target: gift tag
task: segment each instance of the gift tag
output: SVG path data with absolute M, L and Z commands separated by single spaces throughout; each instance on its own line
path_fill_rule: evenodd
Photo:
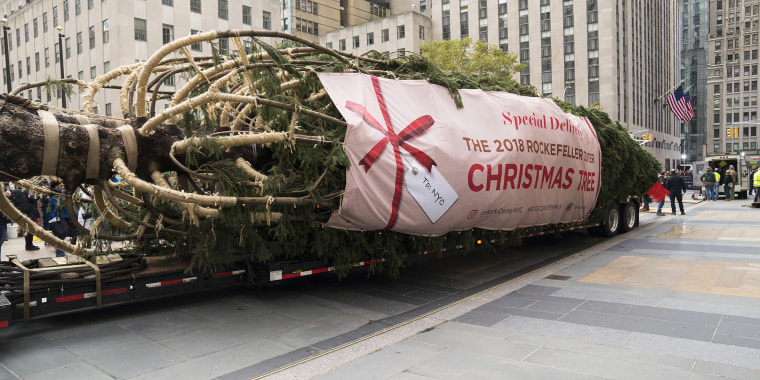
M 458 195 L 436 168 L 436 166 L 432 166 L 432 173 L 428 173 L 419 163 L 410 158 L 410 164 L 405 166 L 405 182 L 408 191 L 423 210 L 432 223 L 435 224 L 453 205 L 458 199 Z

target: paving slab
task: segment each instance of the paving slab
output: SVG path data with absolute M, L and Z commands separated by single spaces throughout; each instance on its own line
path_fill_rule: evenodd
M 431 358 L 436 356 L 445 350 L 445 348 L 417 342 L 406 341 L 394 345 L 393 350 L 383 350 L 366 356 L 341 368 L 331 372 L 314 378 L 316 380 L 323 380 L 336 379 L 341 380 L 348 379 L 379 380 L 403 373 L 409 368 L 414 368 L 418 363 L 423 363 Z
M 588 374 L 568 371 L 561 369 L 506 359 L 490 355 L 482 355 L 458 349 L 452 349 L 444 352 L 416 366 L 409 368 L 409 372 L 436 379 L 474 379 L 507 378 L 530 380 L 531 379 L 558 379 L 569 380 L 582 379 L 586 380 L 603 378 Z

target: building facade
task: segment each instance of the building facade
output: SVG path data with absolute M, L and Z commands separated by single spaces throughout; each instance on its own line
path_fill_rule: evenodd
M 722 1 L 710 0 L 709 5 L 711 14 L 708 46 L 707 83 L 707 136 L 704 152 L 705 156 L 729 153 L 742 153 L 760 156 L 758 131 L 760 124 L 758 120 L 758 97 L 760 93 L 758 86 L 758 51 L 760 47 L 760 0 L 726 0 Z
M 708 39 L 710 27 L 709 20 L 709 0 L 683 0 L 682 27 L 681 78 L 684 82 L 683 89 L 689 91 L 691 100 L 695 113 L 694 118 L 687 124 L 682 124 L 682 141 L 684 158 L 686 162 L 700 161 L 704 159 L 703 147 L 707 142 L 707 93 L 707 75 Z
M 281 24 L 282 30 L 316 43 L 320 41 L 319 35 L 343 28 L 366 23 L 370 21 L 390 16 L 390 3 L 386 0 L 281 0 L 282 15 Z
M 403 57 L 408 53 L 419 53 L 421 46 L 430 39 L 432 25 L 430 17 L 416 11 L 408 11 L 408 12 L 345 28 L 326 33 L 320 36 L 320 44 L 327 47 L 357 55 L 374 50 L 388 57 Z
M 3 72 L 3 90 L 9 80 L 13 89 L 23 83 L 32 83 L 61 77 L 60 66 L 59 33 L 62 37 L 64 71 L 66 78 L 75 78 L 86 82 L 121 66 L 146 60 L 163 45 L 179 37 L 211 30 L 245 29 L 278 30 L 281 17 L 279 1 L 275 0 L 137 0 L 127 1 L 105 0 L 0 0 L 0 8 L 6 21 L 10 78 Z M 104 89 L 95 96 L 95 112 L 107 116 L 121 117 L 118 89 Z M 62 94 L 38 88 L 19 94 L 55 106 L 60 106 Z M 209 42 L 192 46 L 190 50 L 193 55 L 210 55 L 212 51 Z M 67 108 L 79 110 L 82 103 L 79 94 L 75 93 L 67 102 Z M 183 84 L 181 77 L 162 85 L 162 91 L 173 91 Z M 225 49 L 229 42 L 220 40 L 217 47 Z M 55 26 L 62 26 L 60 34 Z

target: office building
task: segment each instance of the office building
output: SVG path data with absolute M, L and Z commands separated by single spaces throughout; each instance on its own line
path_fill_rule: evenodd
M 177 38 L 205 31 L 236 29 L 278 30 L 281 17 L 280 2 L 276 0 L 136 0 L 127 1 L 105 0 L 0 0 L 0 8 L 7 22 L 6 29 L 8 38 L 10 79 L 3 74 L 3 91 L 9 79 L 13 88 L 23 83 L 33 83 L 52 78 L 61 78 L 59 35 L 63 46 L 64 76 L 87 82 L 98 76 L 124 65 L 146 60 L 163 45 Z M 121 117 L 118 89 L 104 89 L 95 96 L 95 112 L 103 115 Z M 61 94 L 41 88 L 25 91 L 22 95 L 55 106 L 61 106 Z M 210 55 L 212 51 L 209 42 L 190 46 L 193 55 Z M 163 84 L 161 91 L 175 91 L 183 82 L 178 75 Z M 75 92 L 67 102 L 67 108 L 79 110 L 82 106 L 77 86 Z M 221 50 L 232 48 L 227 40 L 214 41 Z M 110 83 L 120 86 L 123 77 Z M 62 26 L 60 34 L 56 26 Z
M 760 93 L 758 86 L 758 57 L 760 25 L 760 0 L 710 1 L 710 26 L 708 48 L 707 81 L 707 136 L 704 155 L 713 155 L 727 153 L 741 153 L 758 155 L 758 126 L 758 97 Z

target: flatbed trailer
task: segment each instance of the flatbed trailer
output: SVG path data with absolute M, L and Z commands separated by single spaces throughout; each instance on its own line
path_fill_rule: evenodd
M 109 278 L 97 275 L 107 264 L 88 264 L 83 262 L 34 268 L 10 255 L 10 260 L 0 262 L 1 275 L 13 274 L 19 279 L 13 283 L 16 291 L 0 284 L 0 328 L 7 327 L 12 323 L 133 303 L 237 287 L 272 284 L 313 275 L 333 272 L 337 268 L 319 260 L 308 260 L 263 264 L 242 260 L 227 268 L 211 273 L 192 273 L 187 270 L 189 263 L 164 264 L 164 257 L 138 257 L 131 265 L 136 271 Z M 639 198 L 632 197 L 608 209 L 602 219 L 589 224 L 570 227 L 559 230 L 546 230 L 520 235 L 525 238 L 573 230 L 588 229 L 590 233 L 609 236 L 628 231 L 639 225 Z M 78 281 L 69 283 L 65 280 L 55 281 L 47 286 L 35 284 L 35 277 L 45 273 L 52 273 L 60 277 L 73 277 Z M 104 256 L 102 262 L 117 262 L 121 260 L 135 260 L 134 255 L 112 255 Z M 464 249 L 460 246 L 442 251 L 431 250 L 409 254 L 413 257 L 449 252 Z M 351 270 L 371 267 L 377 260 L 369 259 L 351 264 Z M 78 276 L 72 275 L 76 270 L 92 269 L 94 273 Z

